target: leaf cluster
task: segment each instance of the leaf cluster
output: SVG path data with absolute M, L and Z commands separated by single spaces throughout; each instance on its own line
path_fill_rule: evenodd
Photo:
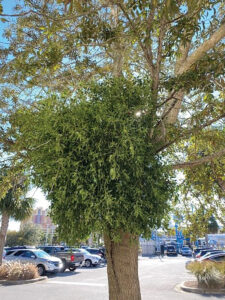
M 121 77 L 116 79 L 111 78 L 107 80 L 87 86 L 78 92 L 75 98 L 69 99 L 61 97 L 51 96 L 47 99 L 41 100 L 35 109 L 23 109 L 18 112 L 14 120 L 20 133 L 17 138 L 26 151 L 33 169 L 36 184 L 42 187 L 47 192 L 52 204 L 51 209 L 54 222 L 59 225 L 59 233 L 65 238 L 69 239 L 82 238 L 92 231 L 100 231 L 110 232 L 113 238 L 117 237 L 119 230 L 126 230 L 134 234 L 150 234 L 152 227 L 160 226 L 161 220 L 169 208 L 169 200 L 173 192 L 173 184 L 170 180 L 169 169 L 164 166 L 161 158 L 155 155 L 155 146 L 151 141 L 149 135 L 149 128 L 154 124 L 154 107 L 149 89 L 146 81 L 140 80 L 130 81 Z

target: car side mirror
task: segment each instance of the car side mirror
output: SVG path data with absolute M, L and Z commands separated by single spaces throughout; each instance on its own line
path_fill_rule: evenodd
M 35 255 L 31 255 L 31 258 L 36 259 L 36 256 Z

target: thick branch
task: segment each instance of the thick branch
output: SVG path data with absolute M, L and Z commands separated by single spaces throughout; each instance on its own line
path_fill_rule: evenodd
M 202 44 L 188 57 L 188 53 L 190 48 L 190 43 L 188 43 L 186 47 L 181 46 L 180 51 L 182 55 L 181 56 L 177 61 L 176 63 L 175 70 L 175 75 L 180 75 L 186 72 L 191 69 L 191 68 L 206 52 L 214 47 L 225 35 L 225 23 L 221 25 L 221 27 L 214 33 L 213 33 L 211 37 Z M 179 100 L 167 116 L 166 123 L 170 124 L 174 124 L 176 122 L 178 114 L 180 110 L 182 102 L 184 96 L 184 92 L 180 91 L 178 92 L 179 96 L 175 96 L 180 99 Z M 166 109 L 168 110 L 168 106 Z
M 201 59 L 204 54 L 209 50 L 213 48 L 219 41 L 225 37 L 225 23 L 223 23 L 219 29 L 215 32 L 213 33 L 211 37 L 202 44 L 190 55 L 179 69 L 177 74 L 180 75 L 186 72 L 200 59 Z
M 172 166 L 174 170 L 175 169 L 180 169 L 191 168 L 208 162 L 214 159 L 216 159 L 224 155 L 225 155 L 225 148 L 219 151 L 214 153 L 215 154 L 209 155 L 204 157 L 193 161 L 185 162 L 179 162 Z

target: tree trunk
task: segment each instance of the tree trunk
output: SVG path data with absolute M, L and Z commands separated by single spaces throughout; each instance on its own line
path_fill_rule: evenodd
M 104 234 L 104 240 L 106 248 L 107 266 L 108 279 L 109 291 L 109 300 L 141 300 L 140 288 L 138 274 L 138 237 L 132 235 L 128 233 L 121 232 L 121 238 L 120 242 L 115 242 L 111 240 L 108 234 Z
M 0 238 L 0 265 L 2 264 L 3 252 L 3 251 L 5 244 L 7 232 L 9 221 L 9 216 L 5 213 L 3 211 L 1 221 Z

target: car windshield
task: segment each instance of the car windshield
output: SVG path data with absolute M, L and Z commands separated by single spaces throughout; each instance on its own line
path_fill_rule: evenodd
M 174 246 L 170 246 L 166 248 L 169 250 L 172 251 L 176 248 L 172 247 Z
M 51 256 L 49 254 L 44 251 L 40 250 L 34 252 L 37 257 L 40 258 L 45 258 L 47 259 Z
M 183 247 L 182 250 L 189 250 L 191 248 L 185 247 Z

